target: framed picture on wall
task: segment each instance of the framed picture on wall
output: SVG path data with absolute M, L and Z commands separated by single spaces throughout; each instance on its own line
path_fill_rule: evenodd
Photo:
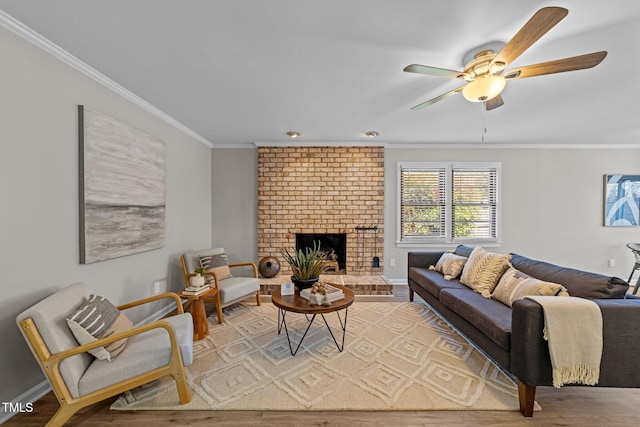
M 636 226 L 640 225 L 640 175 L 604 175 L 604 226 L 611 226 L 615 227 L 628 226 Z
M 78 105 L 79 126 L 80 264 L 87 264 L 159 248 L 165 245 L 165 146 L 163 141 L 136 128 L 95 110 Z

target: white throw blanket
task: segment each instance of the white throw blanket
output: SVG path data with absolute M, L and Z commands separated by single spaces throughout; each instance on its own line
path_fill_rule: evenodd
M 594 385 L 598 383 L 600 370 L 600 364 L 602 353 L 602 316 L 598 305 L 592 301 L 576 297 L 530 296 L 526 298 L 534 300 L 543 307 L 545 325 L 544 330 L 544 338 L 548 343 L 553 371 L 553 386 L 558 388 L 565 384 L 579 384 Z

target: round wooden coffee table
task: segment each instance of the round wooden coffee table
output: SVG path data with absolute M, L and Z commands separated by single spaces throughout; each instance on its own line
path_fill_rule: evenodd
M 279 287 L 272 292 L 272 302 L 278 309 L 278 336 L 284 326 L 286 335 L 292 357 L 297 353 L 306 335 L 314 321 L 317 315 L 321 316 L 339 351 L 343 351 L 347 324 L 348 308 L 354 301 L 354 295 L 351 290 L 341 285 L 335 284 L 330 285 L 340 289 L 344 292 L 345 298 L 335 301 L 329 306 L 309 305 L 307 300 L 299 295 L 298 289 L 293 295 L 281 295 Z M 305 332 L 294 350 L 292 345 L 291 340 L 286 322 L 286 316 L 288 312 L 304 314 L 307 318 L 308 322 Z M 324 315 L 332 312 L 336 313 L 340 322 L 342 333 L 341 345 L 339 344 L 327 322 Z M 344 320 L 340 314 L 340 310 L 344 310 Z

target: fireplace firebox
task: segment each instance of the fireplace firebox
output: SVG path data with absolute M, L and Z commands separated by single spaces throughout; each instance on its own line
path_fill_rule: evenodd
M 315 233 L 296 233 L 296 251 L 308 248 L 313 248 L 314 241 L 320 243 L 320 247 L 329 268 L 327 273 L 346 274 L 347 239 L 347 233 L 338 233 L 334 234 L 328 233 L 321 234 Z

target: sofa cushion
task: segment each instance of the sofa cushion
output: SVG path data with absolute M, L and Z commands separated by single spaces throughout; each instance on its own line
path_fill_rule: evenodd
M 440 291 L 445 288 L 463 289 L 469 292 L 468 288 L 463 285 L 457 280 L 446 280 L 441 273 L 420 267 L 410 267 L 408 278 L 413 281 L 432 295 L 439 299 Z
M 557 283 L 547 282 L 534 278 L 512 267 L 511 266 L 503 275 L 491 296 L 495 299 L 511 307 L 514 300 L 523 298 L 527 296 L 567 296 L 569 295 L 565 287 Z
M 454 254 L 468 258 L 469 258 L 474 248 L 469 246 L 463 245 L 458 245 L 455 250 Z
M 115 334 L 129 330 L 133 327 L 132 322 L 111 303 L 106 298 L 92 294 L 86 302 L 80 307 L 69 315 L 67 319 L 68 326 L 80 345 L 91 343 L 101 338 L 105 338 Z M 112 361 L 116 356 L 122 352 L 127 343 L 127 337 L 102 347 L 98 347 L 88 352 L 100 360 Z
M 449 280 L 457 278 L 461 273 L 468 258 L 450 253 L 447 252 L 443 254 L 435 265 L 429 267 L 430 270 L 434 270 L 443 274 L 445 280 Z
M 507 306 L 495 300 L 482 297 L 479 293 L 471 292 L 467 289 L 443 289 L 440 294 L 440 300 L 446 307 L 455 312 L 461 317 L 474 326 L 499 346 L 507 351 L 510 350 L 511 336 L 511 309 Z
M 474 249 L 464 267 L 460 282 L 487 298 L 491 297 L 491 293 L 504 273 L 509 267 L 509 255 L 499 254 L 488 252 L 478 245 Z
M 535 260 L 516 254 L 511 253 L 511 264 L 519 270 L 535 278 L 545 281 L 557 283 L 563 285 L 568 291 L 571 296 L 594 299 L 624 298 L 627 292 L 629 287 L 628 283 L 619 278 L 563 267 L 545 262 Z

